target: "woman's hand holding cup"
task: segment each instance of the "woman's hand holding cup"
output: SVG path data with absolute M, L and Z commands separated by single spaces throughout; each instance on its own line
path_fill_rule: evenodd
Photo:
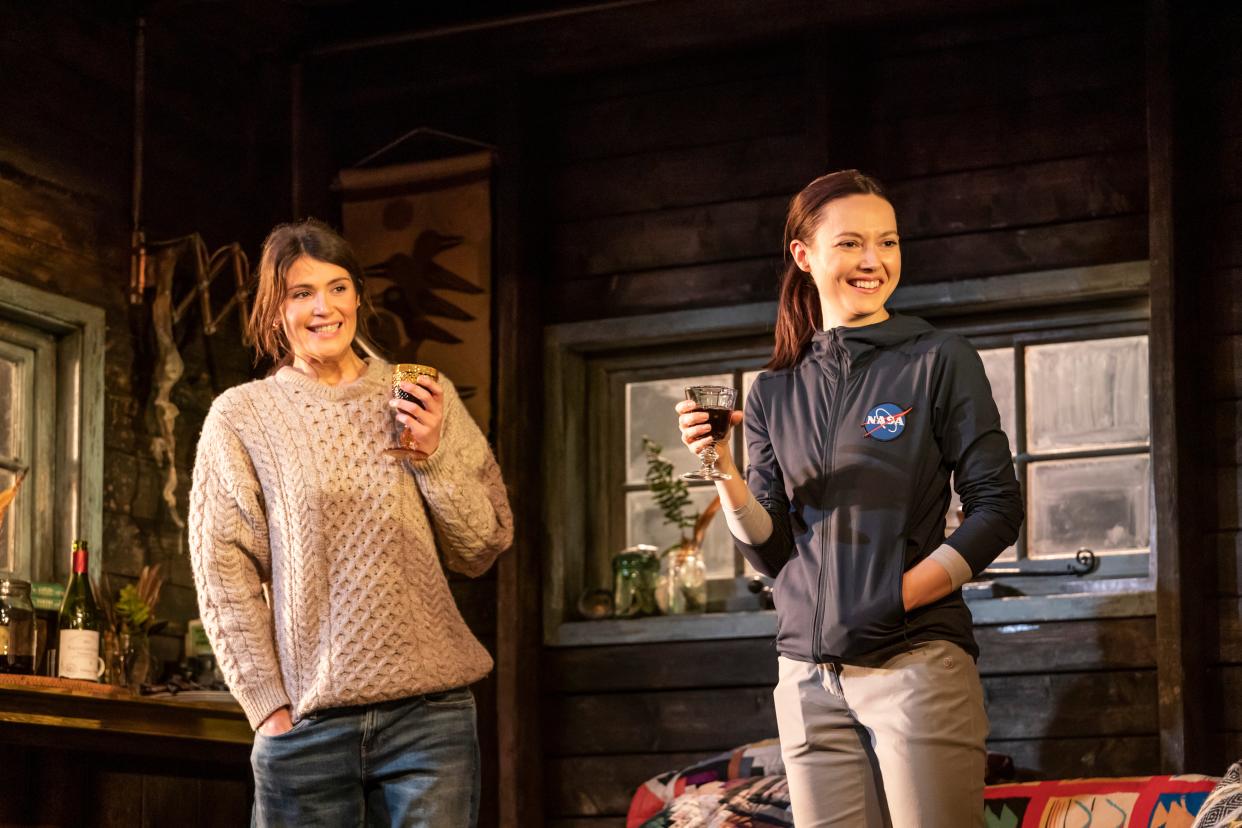
M 707 412 L 700 409 L 693 400 L 682 400 L 676 404 L 675 409 L 678 414 L 678 422 L 682 442 L 696 457 L 713 444 Z M 716 465 L 719 470 L 734 475 L 737 470 L 731 454 L 729 432 L 724 438 L 714 443 L 717 455 Z M 732 427 L 740 425 L 743 419 L 743 411 L 734 410 L 730 416 L 730 433 Z

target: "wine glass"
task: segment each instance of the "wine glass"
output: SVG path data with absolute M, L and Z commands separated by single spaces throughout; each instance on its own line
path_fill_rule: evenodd
M 684 473 L 681 477 L 688 480 L 729 480 L 733 476 L 719 471 L 714 467 L 718 458 L 715 443 L 725 438 L 730 425 L 730 420 L 736 401 L 737 390 L 728 386 L 708 385 L 686 387 L 685 392 L 686 398 L 694 402 L 698 409 L 706 411 L 711 429 L 710 436 L 713 442 L 700 453 L 701 468 L 692 472 Z
M 425 365 L 409 363 L 393 365 L 391 380 L 391 389 L 393 398 L 414 402 L 417 406 L 423 405 L 418 399 L 400 388 L 402 382 L 416 383 L 418 376 L 427 375 L 434 380 L 438 380 L 438 371 L 433 367 Z M 422 459 L 423 453 L 418 451 L 416 443 L 408 428 L 404 428 L 399 437 L 398 446 L 384 449 L 384 453 L 390 456 L 409 459 Z

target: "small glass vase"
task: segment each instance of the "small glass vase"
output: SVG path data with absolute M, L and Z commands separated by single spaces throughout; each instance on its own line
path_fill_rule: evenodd
M 105 669 L 103 681 L 108 684 L 121 687 L 127 686 L 125 671 L 125 654 L 122 648 L 121 634 L 112 628 L 105 628 L 101 634 L 102 644 L 101 648 Z
M 614 576 L 613 605 L 614 616 L 618 618 L 632 618 L 656 614 L 655 582 L 659 564 L 655 555 L 657 547 L 640 544 L 625 549 L 614 555 L 612 563 Z
M 124 669 L 124 685 L 133 693 L 139 693 L 142 685 L 148 683 L 150 667 L 150 650 L 149 639 L 145 632 L 136 632 L 122 631 L 119 637 Z
M 662 612 L 670 615 L 700 613 L 706 611 L 707 593 L 706 563 L 699 549 L 690 542 L 686 541 L 670 547 L 661 555 L 660 573 L 657 579 L 657 600 Z

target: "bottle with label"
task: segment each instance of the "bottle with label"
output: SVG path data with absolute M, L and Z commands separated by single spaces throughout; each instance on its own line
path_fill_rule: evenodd
M 75 541 L 73 545 L 73 568 L 67 584 L 58 617 L 58 673 L 59 677 L 96 681 L 100 678 L 100 631 L 102 627 L 102 617 L 95 599 L 88 576 L 88 551 L 86 541 Z

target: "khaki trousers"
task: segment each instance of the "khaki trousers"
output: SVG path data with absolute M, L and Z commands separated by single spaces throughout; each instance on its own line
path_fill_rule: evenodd
M 982 828 L 987 724 L 980 681 L 973 658 L 959 647 L 944 640 L 922 644 L 875 667 L 808 663 L 779 657 L 779 681 L 773 695 L 796 828 Z

